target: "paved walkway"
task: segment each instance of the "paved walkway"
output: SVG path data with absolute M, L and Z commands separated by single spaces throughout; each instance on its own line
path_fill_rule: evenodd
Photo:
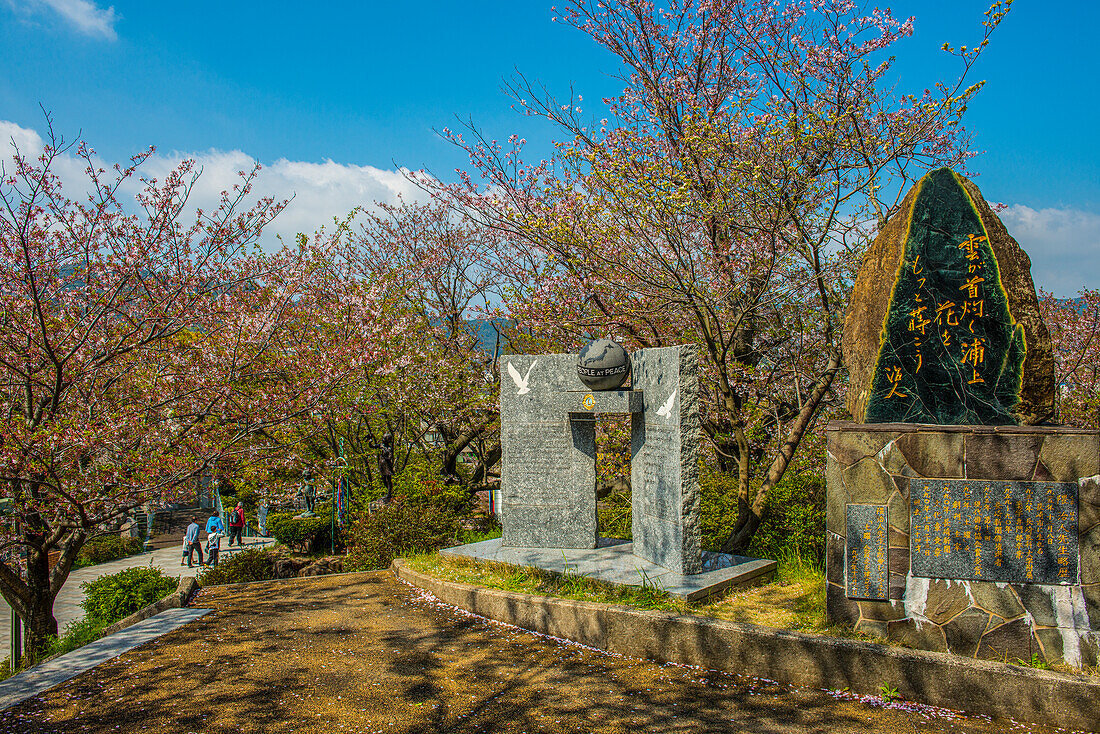
M 0 711 L 43 692 L 122 654 L 205 615 L 210 610 L 190 608 L 176 608 L 167 610 L 112 635 L 95 641 L 66 654 L 48 661 L 0 682 Z
M 132 567 L 149 566 L 160 568 L 169 576 L 195 576 L 201 568 L 188 569 L 181 561 L 181 542 L 175 547 L 165 548 L 79 569 L 72 571 L 55 601 L 54 614 L 58 622 L 59 632 L 63 633 L 68 623 L 84 618 L 84 612 L 80 605 L 85 595 L 81 585 L 94 579 Z M 0 661 L 10 653 L 10 607 L 0 596 Z M 274 543 L 274 538 L 245 538 L 245 547 L 263 547 Z M 220 547 L 227 548 L 227 539 L 222 537 Z
M 213 610 L 209 615 L 123 655 L 0 714 L 0 734 L 171 732 L 292 732 L 509 733 L 761 732 L 765 734 L 878 732 L 884 734 L 1047 732 L 1051 730 L 974 718 L 905 703 L 890 705 L 817 690 L 787 688 L 762 680 L 617 656 L 486 621 L 443 605 L 421 591 L 395 580 L 388 571 L 204 589 L 193 604 Z

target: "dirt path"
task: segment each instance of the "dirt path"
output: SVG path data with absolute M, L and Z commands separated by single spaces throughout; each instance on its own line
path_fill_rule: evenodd
M 213 614 L 0 714 L 0 732 L 317 732 L 528 732 L 762 732 L 881 732 L 886 733 L 1048 731 L 910 707 L 885 708 L 812 690 L 798 690 L 737 676 L 612 656 L 468 616 L 438 603 L 382 571 L 368 574 L 302 579 L 204 591 L 192 605 L 214 608 Z

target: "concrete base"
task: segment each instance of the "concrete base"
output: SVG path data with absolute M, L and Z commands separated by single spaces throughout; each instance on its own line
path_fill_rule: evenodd
M 692 602 L 702 600 L 729 589 L 774 574 L 777 561 L 703 551 L 703 573 L 688 575 L 681 575 L 633 555 L 633 543 L 629 541 L 601 538 L 596 549 L 561 549 L 506 547 L 499 538 L 441 550 L 443 555 L 532 567 L 559 573 L 572 573 L 605 582 L 624 585 L 653 585 L 665 591 L 675 598 Z
M 880 696 L 884 682 L 895 685 L 904 700 L 1066 729 L 1100 731 L 1097 703 L 1100 699 L 1100 683 L 1095 676 L 1076 675 L 881 644 L 660 611 L 490 589 L 433 578 L 409 568 L 402 558 L 393 562 L 393 570 L 401 578 L 429 592 L 444 602 L 484 617 L 554 637 L 567 639 L 616 654 L 723 671 L 814 689 L 842 689 L 858 695 Z M 1006 720 L 1003 727 L 990 726 L 987 731 L 1019 731 L 1027 728 Z M 805 722 L 796 721 L 782 731 L 806 730 Z

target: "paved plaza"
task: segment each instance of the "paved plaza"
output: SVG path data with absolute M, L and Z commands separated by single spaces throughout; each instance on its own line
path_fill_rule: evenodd
M 39 734 L 66 732 L 478 732 L 755 732 L 782 734 L 798 732 L 1048 732 L 1042 728 L 992 722 L 908 704 L 887 707 L 817 690 L 794 689 L 755 679 L 616 656 L 495 623 L 460 612 L 383 572 L 306 578 L 203 590 L 191 606 L 212 609 L 209 614 L 0 714 L 0 734 Z

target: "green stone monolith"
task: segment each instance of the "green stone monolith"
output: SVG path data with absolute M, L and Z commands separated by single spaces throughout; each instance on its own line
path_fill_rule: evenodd
M 844 333 L 844 352 L 850 371 L 849 408 L 856 420 L 869 423 L 895 422 L 996 425 L 1039 422 L 1053 417 L 1054 384 L 1049 336 L 1038 313 L 1038 303 L 1030 277 L 1030 262 L 971 183 L 945 167 L 927 174 L 906 197 L 899 213 L 883 229 L 869 251 L 854 288 Z

